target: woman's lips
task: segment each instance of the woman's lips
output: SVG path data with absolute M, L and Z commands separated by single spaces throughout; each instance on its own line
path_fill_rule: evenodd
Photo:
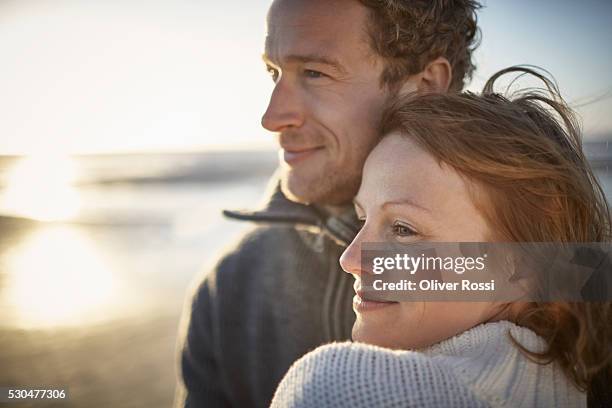
M 376 310 L 394 305 L 400 303 L 393 301 L 378 301 L 372 300 L 365 298 L 361 291 L 357 291 L 357 292 L 353 299 L 353 309 L 357 312 L 364 312 L 374 310 Z
M 283 147 L 283 158 L 286 163 L 290 165 L 294 165 L 308 158 L 323 148 L 322 145 L 318 147 L 306 148 L 291 148 Z

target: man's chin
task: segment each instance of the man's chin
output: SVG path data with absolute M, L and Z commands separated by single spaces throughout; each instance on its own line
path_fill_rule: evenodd
M 322 174 L 308 174 L 300 169 L 286 169 L 281 176 L 281 188 L 286 197 L 292 201 L 305 204 L 334 205 L 340 205 L 349 204 L 358 190 L 359 184 L 357 179 L 354 184 L 342 179 L 337 179 L 337 175 L 321 173 Z
M 300 203 L 307 204 L 314 202 L 312 191 L 309 190 L 310 183 L 304 180 L 299 180 L 296 176 L 291 174 L 291 171 L 287 171 L 282 175 L 281 184 L 281 189 L 283 193 L 289 200 Z

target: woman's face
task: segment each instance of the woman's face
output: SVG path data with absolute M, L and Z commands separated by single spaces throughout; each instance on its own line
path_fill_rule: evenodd
M 343 269 L 355 277 L 355 288 L 359 289 L 362 271 L 360 261 L 360 243 L 371 242 L 409 243 L 426 241 L 435 242 L 486 242 L 491 235 L 487 224 L 473 203 L 466 180 L 450 167 L 439 163 L 409 137 L 398 134 L 392 134 L 385 137 L 369 156 L 365 164 L 362 182 L 355 200 L 357 215 L 365 223 L 358 235 L 345 251 L 340 260 Z M 356 314 L 356 321 L 353 328 L 353 340 L 391 348 L 408 349 L 422 348 L 453 336 L 493 317 L 494 304 L 485 302 L 376 302 L 363 300 L 356 295 L 353 306 Z M 472 184 L 472 193 L 479 193 L 478 189 Z

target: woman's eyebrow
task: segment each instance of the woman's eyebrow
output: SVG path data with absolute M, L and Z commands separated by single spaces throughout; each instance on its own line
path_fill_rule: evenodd
M 353 205 L 362 212 L 363 212 L 363 208 L 356 197 L 353 200 Z
M 416 202 L 412 200 L 408 199 L 400 199 L 402 200 L 391 201 L 384 202 L 381 207 L 384 209 L 387 207 L 400 206 L 409 206 L 426 213 L 431 214 L 431 210 Z

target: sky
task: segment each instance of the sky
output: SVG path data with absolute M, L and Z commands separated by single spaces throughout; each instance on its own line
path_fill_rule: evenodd
M 201 150 L 213 148 L 273 148 L 273 135 L 261 128 L 260 121 L 273 85 L 261 61 L 265 31 L 265 17 L 270 0 L 0 0 L 0 154 L 57 154 Z M 567 0 L 488 0 L 479 14 L 482 42 L 475 55 L 478 69 L 468 89 L 478 90 L 489 75 L 499 69 L 514 64 L 533 64 L 548 69 L 557 80 L 565 99 L 576 105 L 597 101 L 578 108 L 587 141 L 612 136 L 612 2 L 605 0 L 571 1 Z

